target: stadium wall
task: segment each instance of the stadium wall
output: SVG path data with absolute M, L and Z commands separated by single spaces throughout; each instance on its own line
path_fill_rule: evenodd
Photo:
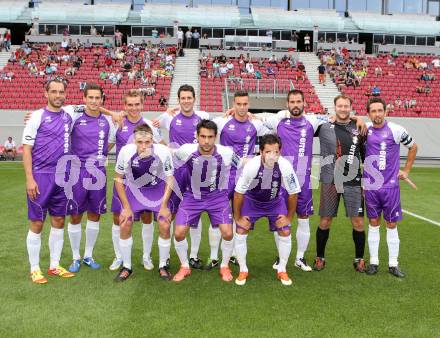
M 423 159 L 440 159 L 440 139 L 438 135 L 440 128 L 440 119 L 424 118 L 404 118 L 390 117 L 389 120 L 404 126 L 416 141 L 419 147 L 418 158 Z M 8 136 L 12 136 L 17 145 L 21 145 L 21 140 L 23 129 L 23 124 L 24 112 L 18 111 L 0 111 L 0 144 L 4 144 Z M 319 142 L 314 142 L 314 154 L 319 154 Z M 153 118 L 157 116 L 157 113 L 145 113 L 144 116 L 148 118 Z M 401 156 L 406 156 L 407 152 L 405 147 L 401 147 Z M 283 108 L 283 104 L 278 107 Z

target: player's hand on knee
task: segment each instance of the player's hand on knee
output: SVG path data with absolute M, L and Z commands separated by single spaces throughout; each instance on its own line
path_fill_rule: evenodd
M 161 208 L 158 215 L 158 221 L 164 222 L 170 224 L 171 222 L 171 213 L 168 207 L 161 207 Z
M 33 201 L 36 199 L 38 194 L 40 194 L 38 185 L 34 179 L 32 178 L 26 182 L 26 187 L 27 193 L 30 199 Z
M 119 221 L 120 219 L 120 224 L 121 226 L 128 222 L 133 222 L 133 214 L 132 210 L 128 208 L 125 208 L 121 211 Z
M 290 225 L 291 221 L 286 215 L 278 215 L 276 222 L 276 226 L 279 228 L 289 225 Z
M 249 230 L 251 226 L 251 224 L 250 220 L 248 216 L 244 216 L 237 219 L 236 222 L 240 227 L 244 229 Z

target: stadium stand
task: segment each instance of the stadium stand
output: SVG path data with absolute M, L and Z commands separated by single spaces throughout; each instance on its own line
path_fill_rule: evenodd
M 159 99 L 161 95 L 168 97 L 175 63 L 175 50 L 171 49 L 166 50 L 147 48 L 149 54 L 137 47 L 125 47 L 118 49 L 98 47 L 92 48 L 79 47 L 76 53 L 73 46 L 67 51 L 57 45 L 34 45 L 27 56 L 24 48 L 19 48 L 14 53 L 15 61 L 10 61 L 0 73 L 0 94 L 3 99 L 0 102 L 0 109 L 36 109 L 44 105 L 46 101 L 43 95 L 43 86 L 49 78 L 61 76 L 68 81 L 68 104 L 79 104 L 82 100 L 82 87 L 85 82 L 96 82 L 103 86 L 106 97 L 105 106 L 111 109 L 122 109 L 121 95 L 131 88 L 139 88 L 145 93 L 145 103 L 144 110 L 149 111 L 161 111 L 167 108 L 159 105 Z
M 359 53 L 352 53 L 335 49 L 330 52 L 318 51 L 321 60 L 327 65 L 327 70 L 333 80 L 338 86 L 342 93 L 349 95 L 354 99 L 353 108 L 360 115 L 366 115 L 366 102 L 373 94 L 373 87 L 379 88 L 381 97 L 389 104 L 389 115 L 407 117 L 440 117 L 440 104 L 438 96 L 440 86 L 438 82 L 440 61 L 437 57 L 418 55 L 414 56 L 402 55 L 393 57 L 389 54 L 384 54 L 380 56 L 365 56 Z
M 274 93 L 283 97 L 293 87 L 304 91 L 308 111 L 321 113 L 323 110 L 318 98 L 304 71 L 300 73 L 298 69 L 299 64 L 297 60 L 293 57 L 286 56 L 281 59 L 261 58 L 257 59 L 253 59 L 249 62 L 243 55 L 234 58 L 218 57 L 207 55 L 200 60 L 201 64 L 201 70 L 200 74 L 201 82 L 201 90 L 200 103 L 201 109 L 211 112 L 219 112 L 223 111 L 223 97 L 222 92 L 227 89 L 232 92 L 236 90 L 245 90 L 251 93 L 266 94 L 273 95 Z M 274 74 L 269 71 L 270 67 Z M 302 79 L 298 76 L 302 74 Z

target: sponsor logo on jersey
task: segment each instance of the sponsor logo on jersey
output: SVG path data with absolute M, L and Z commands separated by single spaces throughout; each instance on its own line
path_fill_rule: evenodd
M 128 126 L 123 126 L 122 131 L 123 132 L 128 132 Z
M 176 126 L 182 126 L 182 121 L 180 119 L 176 119 Z
M 45 122 L 47 123 L 51 123 L 52 121 L 51 117 L 50 116 L 46 116 L 45 118 Z
M 87 125 L 87 121 L 83 119 L 81 120 L 80 121 L 79 125 L 82 126 L 86 126 Z
M 235 125 L 231 124 L 228 126 L 228 130 L 233 131 L 235 131 Z

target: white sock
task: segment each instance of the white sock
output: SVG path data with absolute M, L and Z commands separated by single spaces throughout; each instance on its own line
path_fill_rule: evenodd
M 132 269 L 131 256 L 133 241 L 132 237 L 129 238 L 124 240 L 125 239 L 119 239 L 119 243 L 120 251 L 122 256 L 123 266 L 130 270 Z
M 292 244 L 291 243 L 291 235 L 287 236 L 279 236 L 279 253 L 280 261 L 278 265 L 278 272 L 286 272 L 286 267 L 291 251 Z
M 27 248 L 29 259 L 30 267 L 30 271 L 32 272 L 40 269 L 39 264 L 40 253 L 41 245 L 41 233 L 38 234 L 33 232 L 29 229 L 26 241 Z
M 233 231 L 233 236 L 236 232 L 236 223 L 234 219 L 232 223 Z M 236 257 L 235 245 L 234 244 L 231 256 L 234 257 Z
M 397 227 L 393 229 L 387 228 L 387 240 L 389 255 L 389 266 L 392 267 L 397 267 L 398 265 L 399 247 L 400 241 L 399 239 Z
M 150 258 L 151 254 L 152 247 L 154 235 L 154 226 L 152 221 L 151 223 L 147 224 L 143 223 L 142 228 L 143 251 L 143 259 L 145 260 Z
M 61 253 L 63 248 L 64 236 L 64 229 L 59 229 L 52 227 L 51 228 L 49 238 L 50 261 L 50 268 L 53 269 L 57 267 L 60 263 Z
M 273 233 L 276 246 L 277 250 L 278 252 L 279 250 L 279 235 L 277 231 L 274 231 Z
M 213 228 L 210 224 L 209 231 L 209 236 L 210 252 L 210 256 L 211 260 L 218 260 L 218 253 L 220 245 L 221 237 L 221 232 L 219 228 Z
M 309 220 L 308 218 L 306 219 L 298 219 L 298 226 L 296 234 L 297 244 L 297 248 L 296 259 L 298 260 L 304 257 L 304 254 L 307 249 L 310 237 L 310 229 Z
M 380 232 L 380 226 L 373 226 L 369 225 L 368 238 L 368 242 L 370 257 L 370 264 L 380 265 L 379 264 L 379 260 L 378 256 L 379 254 Z
M 168 259 L 170 255 L 171 239 L 163 239 L 163 238 L 159 236 L 158 240 L 159 254 L 159 268 L 161 268 L 165 266 Z
M 248 272 L 248 269 L 246 261 L 247 251 L 247 234 L 235 234 L 234 240 L 234 244 L 236 255 L 237 260 L 239 264 L 240 270 L 240 272 Z
M 174 238 L 174 243 L 175 249 L 181 263 L 181 266 L 184 267 L 189 268 L 188 255 L 187 257 L 188 249 L 188 243 L 186 238 L 183 240 L 179 242 Z
M 93 257 L 93 251 L 99 232 L 99 225 L 100 225 L 99 221 L 96 222 L 88 220 L 87 221 L 85 233 L 86 236 L 84 257 L 86 258 L 91 257 L 89 258 Z
M 200 245 L 201 240 L 202 226 L 202 222 L 200 218 L 197 228 L 190 228 L 190 232 L 191 246 L 190 258 L 194 258 L 194 259 L 198 258 L 198 253 Z
M 81 223 L 77 224 L 74 224 L 68 223 L 68 232 L 72 253 L 72 255 L 74 260 L 78 260 L 81 258 L 80 255 L 80 247 L 82 231 L 81 227 Z
M 223 238 L 221 243 L 222 257 L 221 267 L 228 267 L 229 265 L 229 261 L 231 257 L 234 245 L 234 243 L 233 239 L 228 241 Z
M 112 227 L 112 237 L 113 245 L 115 256 L 117 259 L 122 260 L 122 257 L 120 248 L 119 244 L 120 234 L 120 226 L 115 224 L 113 224 Z

